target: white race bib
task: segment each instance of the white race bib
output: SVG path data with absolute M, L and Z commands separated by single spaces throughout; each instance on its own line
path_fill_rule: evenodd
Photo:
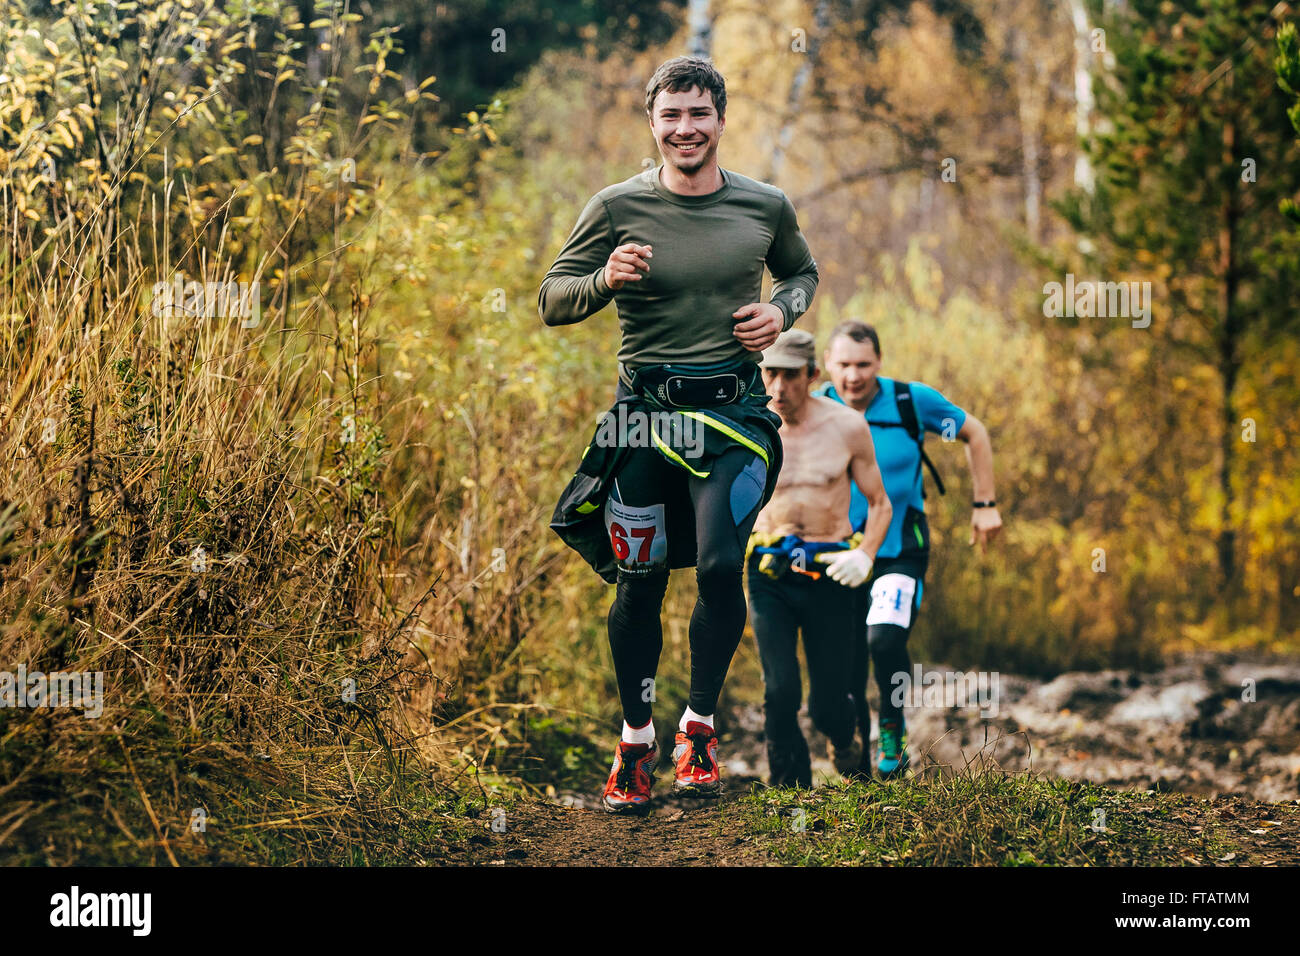
M 605 524 L 614 555 L 619 564 L 628 568 L 644 568 L 655 565 L 667 565 L 667 545 L 664 504 L 641 507 L 631 507 L 616 501 L 611 497 L 606 499 L 604 515 Z
M 916 585 L 916 579 L 902 573 L 889 573 L 878 577 L 871 587 L 871 602 L 866 622 L 868 626 L 875 624 L 892 624 L 906 628 L 910 625 Z

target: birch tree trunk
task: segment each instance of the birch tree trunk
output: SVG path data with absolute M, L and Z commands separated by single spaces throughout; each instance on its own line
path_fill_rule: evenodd
M 829 27 L 828 0 L 816 0 L 813 6 L 813 28 L 807 38 L 806 50 L 802 53 L 803 59 L 793 78 L 787 98 L 781 126 L 775 138 L 775 144 L 765 181 L 775 183 L 781 172 L 785 156 L 796 127 L 806 88 L 809 84 L 822 38 Z
M 692 56 L 707 57 L 711 56 L 713 24 L 711 8 L 712 0 L 689 0 L 688 11 L 688 25 L 689 33 L 687 48 Z
M 1037 244 L 1040 237 L 1043 186 L 1040 171 L 1040 149 L 1039 144 L 1047 93 L 1047 70 L 1040 54 L 1030 54 L 1024 31 L 1017 30 L 1013 46 L 1017 61 L 1016 84 L 1022 151 L 1022 174 L 1024 186 L 1025 225 L 1029 238 Z
M 1092 76 L 1090 67 L 1092 55 L 1090 31 L 1083 0 L 1068 0 L 1075 33 L 1075 48 L 1074 77 L 1076 133 L 1081 144 L 1091 131 L 1091 116 L 1094 105 L 1092 89 Z M 1094 189 L 1094 174 L 1090 159 L 1080 146 L 1076 154 L 1074 177 L 1075 185 L 1091 195 Z

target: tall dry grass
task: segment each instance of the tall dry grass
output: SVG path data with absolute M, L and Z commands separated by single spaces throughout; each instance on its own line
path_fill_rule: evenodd
M 328 82 L 299 88 L 276 79 L 282 152 L 257 154 L 268 135 L 251 137 L 234 87 L 278 51 L 251 43 L 268 22 L 186 21 L 197 7 L 132 13 L 126 38 L 109 30 L 95 5 L 47 23 L 43 47 L 20 19 L 4 22 L 11 74 L 0 113 L 22 133 L 0 172 L 0 459 L 0 671 L 103 673 L 103 710 L 97 717 L 69 708 L 0 707 L 0 858 L 23 863 L 412 861 L 439 845 L 444 811 L 457 805 L 447 757 L 408 720 L 410 695 L 434 678 L 429 657 L 411 641 L 413 628 L 438 583 L 400 571 L 388 437 L 374 291 L 385 283 L 363 241 L 375 232 L 383 199 L 421 169 L 410 157 L 393 184 L 379 179 L 379 164 L 409 143 L 410 125 L 386 103 L 380 124 L 349 114 L 332 90 L 358 59 L 336 58 Z M 259 313 L 239 317 L 165 292 L 177 274 L 184 283 L 260 282 Z M 226 41 L 219 58 L 197 63 L 174 57 L 190 29 Z M 346 149 L 362 163 L 361 184 L 340 179 L 334 155 Z M 374 42 L 367 63 L 377 89 L 390 43 Z M 95 80 L 79 88 L 53 67 L 81 62 Z M 322 2 L 345 41 L 353 28 L 338 4 Z M 306 30 L 293 10 L 276 26 L 289 33 Z
M 200 282 L 228 280 L 235 270 L 220 246 L 200 257 L 198 274 L 141 246 L 153 223 L 170 221 L 169 209 L 142 202 L 123 226 L 105 213 L 87 219 L 78 231 L 53 235 L 43 253 L 18 232 L 10 235 L 8 280 L 0 292 L 1 455 L 4 459 L 0 661 L 34 670 L 104 672 L 103 716 L 50 709 L 0 710 L 7 850 L 54 861 L 94 858 L 93 833 L 121 852 L 178 859 L 206 853 L 202 836 L 189 831 L 194 808 L 204 808 L 214 834 L 226 823 L 253 825 L 262 812 L 329 816 L 334 838 L 367 851 L 366 816 L 357 777 L 401 781 L 413 747 L 394 702 L 414 677 L 405 636 L 411 617 L 392 588 L 391 520 L 378 476 L 388 453 L 359 357 L 367 334 L 365 295 L 353 290 L 349 313 L 332 314 L 317 301 L 271 301 L 255 329 L 236 318 L 168 313 L 149 300 L 155 278 L 179 271 Z M 69 804 L 85 814 L 85 832 L 70 831 Z M 14 208 L 6 191 L 0 207 L 9 222 Z

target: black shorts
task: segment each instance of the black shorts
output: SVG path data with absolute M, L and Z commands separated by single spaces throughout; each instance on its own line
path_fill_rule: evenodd
M 762 459 L 748 449 L 738 445 L 716 458 L 706 478 L 698 476 L 669 461 L 654 447 L 633 447 L 614 478 L 604 509 L 604 521 L 620 577 L 664 573 L 670 565 L 671 543 L 680 537 L 695 543 L 697 567 L 712 560 L 740 571 L 747 540 L 760 507 L 767 482 L 767 468 Z M 620 381 L 620 398 L 626 388 Z

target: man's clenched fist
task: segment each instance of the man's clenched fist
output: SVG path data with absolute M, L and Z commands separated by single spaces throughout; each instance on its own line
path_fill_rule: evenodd
M 611 254 L 604 268 L 604 280 L 611 290 L 616 291 L 622 288 L 625 282 L 640 280 L 641 276 L 638 271 L 649 272 L 648 259 L 652 258 L 652 246 L 633 243 L 626 243 L 617 247 Z
M 770 303 L 748 303 L 733 313 L 733 319 L 744 319 L 733 326 L 733 336 L 750 351 L 761 351 L 771 346 L 783 329 L 784 323 L 784 314 L 779 307 Z

